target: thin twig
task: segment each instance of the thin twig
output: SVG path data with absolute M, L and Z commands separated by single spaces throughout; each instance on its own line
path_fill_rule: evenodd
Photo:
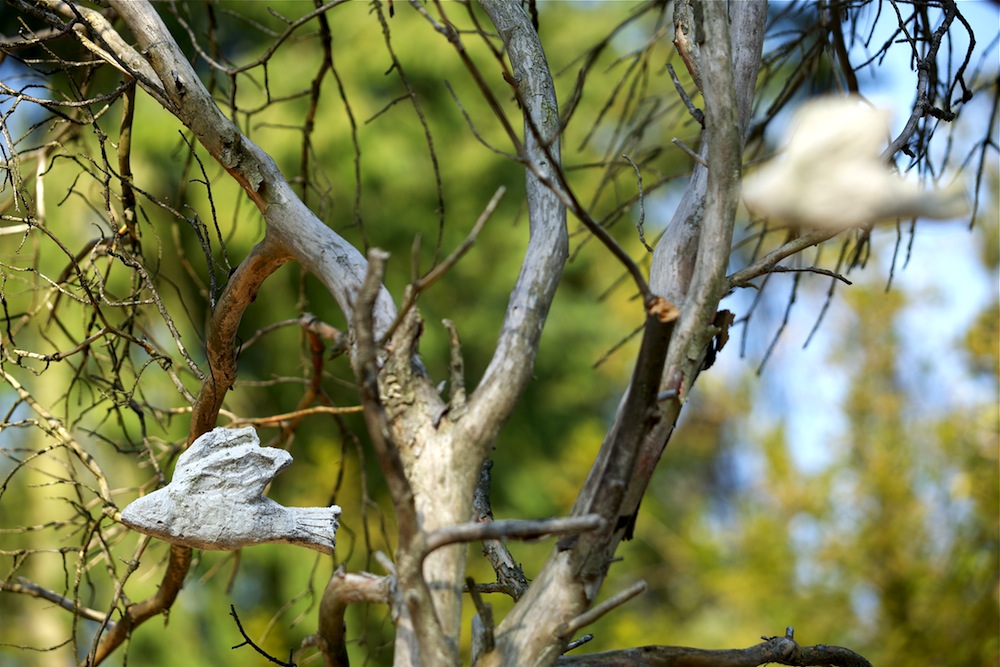
M 818 230 L 795 238 L 772 251 L 752 264 L 728 276 L 726 280 L 724 292 L 727 292 L 735 287 L 741 287 L 747 285 L 752 279 L 770 272 L 777 266 L 780 261 L 807 248 L 818 244 L 831 238 L 837 234 L 839 230 Z
M 564 652 L 568 652 L 588 643 L 594 639 L 594 635 L 590 633 L 584 635 L 579 638 L 568 643 Z
M 492 606 L 483 600 L 473 578 L 469 576 L 466 580 L 467 588 L 471 596 L 479 618 L 478 628 L 479 630 L 477 639 L 480 644 L 479 649 L 482 653 L 488 653 L 493 651 L 495 647 L 494 632 L 494 624 L 492 610 Z
M 447 545 L 492 539 L 514 538 L 527 540 L 552 535 L 573 534 L 593 530 L 600 530 L 605 526 L 605 520 L 595 513 L 578 516 L 537 520 L 514 520 L 496 521 L 487 523 L 473 522 L 444 527 L 433 532 L 427 537 L 425 554 Z
M 673 83 L 686 108 L 694 119 L 703 129 L 705 126 L 705 116 L 703 111 L 695 106 L 682 85 L 677 76 L 672 64 L 668 63 L 667 68 Z
M 330 415 L 352 414 L 363 412 L 363 406 L 346 406 L 342 407 L 332 406 L 315 406 L 285 413 L 263 417 L 248 417 L 235 419 L 226 426 L 230 427 L 250 425 L 257 426 L 281 425 L 282 422 L 300 419 L 301 417 L 321 414 Z
M 391 338 L 415 303 L 419 294 L 430 287 L 458 262 L 473 245 L 485 224 L 495 211 L 506 190 L 505 186 L 499 186 L 462 243 L 449 255 L 426 274 L 412 283 L 407 291 L 402 305 L 395 319 L 383 336 L 380 345 L 382 345 Z
M 644 205 L 643 182 L 641 172 L 637 164 L 626 154 L 622 154 L 621 157 L 630 163 L 636 173 L 638 193 L 639 214 L 639 218 L 636 224 L 640 240 L 648 252 L 652 253 L 653 249 L 645 240 L 644 230 L 645 210 Z
M 700 155 L 677 138 L 674 138 L 670 141 L 696 162 L 704 167 L 708 168 L 709 166 L 708 162 Z
M 100 623 L 105 620 L 107 613 L 81 606 L 78 601 L 71 599 L 40 586 L 23 577 L 17 577 L 16 582 L 0 582 L 0 590 L 32 596 L 50 601 L 82 618 Z M 109 621 L 106 627 L 113 629 L 115 622 Z
M 571 636 L 581 629 L 593 623 L 603 616 L 646 590 L 647 586 L 646 581 L 640 581 L 614 595 L 563 625 L 560 629 L 560 636 Z
M 295 663 L 291 660 L 291 656 L 287 663 L 280 660 L 272 656 L 265 651 L 252 641 L 244 629 L 236 611 L 235 606 L 230 604 L 230 615 L 234 620 L 241 635 L 245 641 L 230 648 L 235 649 L 248 645 L 252 648 L 259 654 L 264 657 L 270 662 L 285 667 L 296 667 Z
M 769 270 L 769 273 L 815 273 L 820 275 L 827 276 L 844 283 L 852 286 L 853 282 L 842 275 L 834 271 L 817 267 L 798 267 L 776 266 Z

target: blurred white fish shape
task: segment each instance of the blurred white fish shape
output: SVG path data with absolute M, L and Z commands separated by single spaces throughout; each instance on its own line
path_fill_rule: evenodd
M 909 218 L 950 219 L 961 217 L 970 211 L 964 184 L 957 180 L 945 189 L 928 189 L 895 173 L 880 156 L 889 136 L 890 112 L 874 108 L 855 96 L 818 98 L 803 105 L 795 114 L 785 134 L 782 149 L 777 156 L 744 178 L 742 188 L 743 201 L 754 215 L 809 229 L 843 230 Z
M 262 495 L 266 485 L 293 460 L 286 450 L 260 446 L 256 431 L 251 427 L 235 429 L 217 428 L 201 436 L 179 456 L 171 482 L 164 487 L 137 499 L 121 511 L 121 522 L 140 532 L 174 543 L 207 550 L 232 550 L 247 546 L 274 542 L 295 544 L 329 554 L 333 553 L 341 508 L 337 506 L 309 508 L 288 508 Z

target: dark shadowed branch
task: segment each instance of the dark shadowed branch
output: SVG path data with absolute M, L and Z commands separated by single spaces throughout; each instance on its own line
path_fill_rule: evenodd
M 763 643 L 743 649 L 708 650 L 674 646 L 648 646 L 576 656 L 563 657 L 557 661 L 558 666 L 587 667 L 606 667 L 611 664 L 620 667 L 757 667 L 769 664 L 775 664 L 799 667 L 871 667 L 871 663 L 863 657 L 846 648 L 822 645 L 810 646 L 800 646 L 793 638 L 793 629 L 788 627 L 785 636 L 765 638 Z

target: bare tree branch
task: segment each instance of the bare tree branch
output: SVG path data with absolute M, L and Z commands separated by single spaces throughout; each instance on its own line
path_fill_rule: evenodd
M 383 393 L 379 385 L 379 352 L 375 346 L 374 317 L 373 312 L 382 281 L 388 253 L 374 248 L 369 253 L 368 273 L 358 295 L 354 317 L 354 333 L 357 349 L 354 366 L 364 408 L 365 419 L 379 463 L 390 490 L 396 512 L 399 542 L 396 564 L 397 582 L 415 634 L 397 645 L 415 652 L 417 663 L 428 661 L 438 664 L 449 664 L 454 662 L 456 647 L 449 643 L 436 609 L 422 568 L 427 548 L 416 503 L 416 495 L 410 481 L 399 445 L 393 440 L 392 427 L 382 400 Z M 399 355 L 405 365 L 411 363 L 412 351 L 403 345 Z M 399 333 L 408 342 L 414 333 L 402 328 Z M 402 378 L 399 386 L 413 387 L 412 381 Z M 412 313 L 408 320 L 414 320 Z
M 162 613 L 171 608 L 182 586 L 191 561 L 191 548 L 171 544 L 169 561 L 163 579 L 154 595 L 138 603 L 128 605 L 123 616 L 107 634 L 103 635 L 92 654 L 83 664 L 88 667 L 99 665 L 105 659 L 127 639 L 134 628 L 151 618 Z
M 401 550 L 409 548 L 417 537 L 419 530 L 419 524 L 414 503 L 414 494 L 409 482 L 399 450 L 393 440 L 381 396 L 378 379 L 381 362 L 380 353 L 376 346 L 373 310 L 384 274 L 388 253 L 377 248 L 369 251 L 369 269 L 357 299 L 354 315 L 354 334 L 357 350 L 354 360 L 354 367 L 360 392 L 366 421 L 375 451 L 391 492 L 396 510 Z
M 137 46 L 155 73 L 169 103 L 168 107 L 195 135 L 212 156 L 236 179 L 261 211 L 268 225 L 268 233 L 293 258 L 319 277 L 336 299 L 343 312 L 350 318 L 353 311 L 353 301 L 365 274 L 366 262 L 356 249 L 319 220 L 301 201 L 271 158 L 245 136 L 222 113 L 171 36 L 165 25 L 147 0 L 109 0 L 110 6 L 117 11 L 137 40 Z M 376 303 L 375 319 L 379 336 L 395 317 L 395 309 L 387 292 L 382 289 Z M 140 78 L 144 89 L 148 85 Z
M 528 588 L 528 583 L 523 571 L 505 544 L 499 540 L 483 540 L 483 552 L 496 574 L 497 580 L 497 590 L 508 595 L 516 602 Z M 483 465 L 473 499 L 474 518 L 482 522 L 489 522 L 494 520 L 491 506 L 490 493 L 492 461 L 487 460 Z
M 595 514 L 581 516 L 535 520 L 511 520 L 487 522 L 474 522 L 449 526 L 438 530 L 428 535 L 425 546 L 428 553 L 447 545 L 485 540 L 508 539 L 535 539 L 551 535 L 571 534 L 601 528 L 605 522 L 602 517 Z
M 100 623 L 105 620 L 106 613 L 82 606 L 76 601 L 40 586 L 23 577 L 18 577 L 16 582 L 6 582 L 0 581 L 0 590 L 32 596 L 47 600 L 56 604 L 63 608 L 76 614 L 82 618 Z M 109 620 L 107 627 L 113 630 L 115 623 Z
M 681 391 L 685 376 L 690 386 L 714 331 L 712 324 L 719 299 L 724 295 L 724 280 L 738 192 L 742 139 L 739 109 L 750 109 L 756 58 L 741 56 L 739 73 L 733 74 L 731 53 L 749 48 L 759 56 L 767 7 L 762 1 L 731 4 L 734 36 L 747 41 L 731 52 L 726 4 L 706 2 L 698 4 L 705 26 L 697 26 L 692 34 L 701 45 L 700 66 L 706 102 L 706 155 L 710 168 L 697 166 L 672 223 L 678 233 L 667 232 L 654 252 L 651 288 L 668 302 L 682 304 L 678 330 L 649 314 L 633 380 L 576 504 L 575 513 L 597 512 L 610 521 L 606 531 L 585 534 L 574 540 L 563 540 L 529 590 L 497 629 L 497 650 L 484 658 L 483 665 L 545 664 L 558 658 L 566 640 L 556 629 L 581 613 L 595 598 L 615 546 L 628 529 L 634 512 L 676 420 L 681 402 L 671 399 L 662 411 L 656 405 L 665 357 L 668 353 L 665 386 Z M 751 83 L 742 82 L 738 107 L 733 79 L 747 77 Z
M 393 580 L 387 576 L 379 577 L 366 573 L 355 574 L 346 572 L 343 568 L 337 568 L 324 590 L 320 605 L 317 631 L 325 667 L 347 667 L 348 663 L 346 640 L 345 613 L 350 604 L 360 603 L 389 604 L 391 600 L 390 590 Z
M 233 272 L 213 312 L 206 343 L 206 353 L 210 371 L 194 404 L 189 434 L 189 444 L 201 435 L 215 427 L 215 421 L 226 394 L 236 380 L 236 344 L 239 325 L 247 308 L 255 301 L 258 291 L 266 279 L 290 258 L 273 241 L 271 235 L 262 240 Z
M 568 243 L 565 208 L 558 197 L 529 169 L 526 176 L 530 237 L 520 274 L 512 291 L 495 351 L 480 383 L 469 398 L 466 415 L 459 423 L 459 439 L 476 444 L 480 459 L 484 458 L 501 426 L 508 418 L 532 373 L 539 338 L 568 254 Z M 524 158 L 551 177 L 561 166 L 548 163 L 545 147 L 528 128 L 532 122 L 544 138 L 553 157 L 559 160 L 559 113 L 554 87 L 541 44 L 528 16 L 516 3 L 497 0 L 485 0 L 482 4 L 504 41 L 525 106 Z
M 563 657 L 558 662 L 558 666 L 589 667 L 603 667 L 609 665 L 628 667 L 754 667 L 770 664 L 790 665 L 800 667 L 871 667 L 870 663 L 863 657 L 845 648 L 823 645 L 811 646 L 799 646 L 793 639 L 792 629 L 788 628 L 785 636 L 765 638 L 763 643 L 744 649 L 708 650 L 674 646 L 648 646 L 576 656 Z
M 18 399 L 30 407 L 41 418 L 43 423 L 47 426 L 46 431 L 55 439 L 72 452 L 75 457 L 85 466 L 95 479 L 100 497 L 106 505 L 113 507 L 111 492 L 106 476 L 96 459 L 82 447 L 75 437 L 66 429 L 61 420 L 51 413 L 40 403 L 31 394 L 15 377 L 0 368 L 0 377 L 18 394 Z
M 646 582 L 641 581 L 595 605 L 579 616 L 571 620 L 559 629 L 560 636 L 571 636 L 583 628 L 595 622 L 600 618 L 646 590 L 647 586 Z
M 823 242 L 838 234 L 840 230 L 817 230 L 797 237 L 770 252 L 752 264 L 730 275 L 726 281 L 727 288 L 746 286 L 753 279 L 770 272 L 779 262 L 808 248 Z

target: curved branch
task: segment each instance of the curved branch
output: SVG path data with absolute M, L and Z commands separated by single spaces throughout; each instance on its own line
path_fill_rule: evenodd
M 122 618 L 101 639 L 93 653 L 92 660 L 84 662 L 89 667 L 97 666 L 128 638 L 133 628 L 147 620 L 168 610 L 173 604 L 182 586 L 191 562 L 192 549 L 178 545 L 171 545 L 168 566 L 157 592 L 152 596 L 140 602 L 128 606 Z
M 676 368 L 683 374 L 685 389 L 689 387 L 708 343 L 714 334 L 710 326 L 725 290 L 725 273 L 732 245 L 733 228 L 739 195 L 743 140 L 740 121 L 741 115 L 734 81 L 733 56 L 725 4 L 706 1 L 703 6 L 706 49 L 716 53 L 702 59 L 700 66 L 705 102 L 707 168 L 704 213 L 699 230 L 697 253 L 689 290 L 681 305 L 681 315 L 672 338 L 667 363 L 667 374 Z
M 233 273 L 215 308 L 209 329 L 206 353 L 210 369 L 193 407 L 188 443 L 212 429 L 226 393 L 236 379 L 236 342 L 238 326 L 246 309 L 254 300 L 263 281 L 290 258 L 265 237 L 251 252 Z M 156 594 L 127 608 L 123 618 L 101 639 L 94 653 L 92 665 L 98 665 L 125 640 L 134 628 L 150 618 L 168 610 L 174 602 L 189 569 L 192 553 L 189 547 L 173 544 L 167 568 Z
M 922 57 L 916 60 L 917 82 L 917 95 L 910 115 L 900 133 L 895 137 L 881 154 L 882 159 L 891 162 L 897 152 L 906 146 L 916 131 L 921 120 L 933 112 L 951 121 L 955 115 L 949 109 L 939 110 L 934 107 L 931 97 L 931 70 L 935 63 L 942 40 L 947 33 L 958 12 L 953 0 L 946 0 L 942 5 L 943 20 L 928 41 L 928 46 Z M 950 101 L 946 99 L 945 103 L 950 107 Z
M 348 605 L 353 603 L 386 604 L 391 602 L 392 577 L 386 576 L 379 577 L 368 573 L 348 573 L 339 568 L 332 576 L 325 589 L 321 599 L 318 617 L 318 634 L 325 667 L 347 667 L 349 663 L 346 648 L 345 616 Z
M 354 361 L 354 371 L 364 409 L 364 417 L 380 467 L 386 479 L 396 513 L 398 540 L 396 569 L 398 586 L 409 618 L 405 623 L 412 622 L 413 642 L 407 646 L 415 652 L 414 664 L 452 664 L 455 648 L 448 640 L 442 628 L 422 566 L 426 549 L 421 524 L 427 519 L 420 516 L 413 486 L 407 475 L 401 449 L 393 439 L 393 429 L 383 403 L 379 382 L 379 354 L 374 333 L 373 311 L 382 281 L 388 253 L 374 247 L 368 253 L 369 265 L 355 308 L 353 327 L 357 351 Z M 406 363 L 412 357 L 406 353 Z
M 136 38 L 138 51 L 142 53 L 158 78 L 169 104 L 166 108 L 191 130 L 209 153 L 233 176 L 262 212 L 270 235 L 296 260 L 320 278 L 349 320 L 353 314 L 353 303 L 366 271 L 367 263 L 358 250 L 328 227 L 299 199 L 272 159 L 237 128 L 222 112 L 200 80 L 157 13 L 148 0 L 108 0 L 111 6 Z M 377 336 L 381 336 L 395 318 L 395 307 L 387 291 L 382 287 L 377 299 L 374 314 Z M 140 84 L 151 93 L 160 91 L 139 78 Z
M 485 457 L 499 429 L 509 416 L 532 374 L 540 336 L 568 255 L 568 235 L 566 227 L 566 210 L 557 195 L 530 169 L 525 171 L 530 231 L 529 242 L 520 273 L 511 294 L 494 354 L 479 385 L 470 397 L 466 414 L 459 422 L 458 441 L 476 443 L 478 456 Z M 523 157 L 537 166 L 542 175 L 551 179 L 560 166 L 559 123 L 558 106 L 554 86 L 542 46 L 527 14 L 517 3 L 495 0 L 482 0 L 482 5 L 502 37 L 524 101 L 525 127 Z M 543 137 L 551 137 L 547 147 L 557 164 L 549 164 L 545 148 L 530 130 L 532 123 Z
M 237 269 L 214 311 L 208 342 L 210 373 L 195 403 L 189 433 L 189 442 L 212 428 L 225 394 L 235 379 L 234 339 L 243 311 L 251 303 L 264 279 L 292 257 L 318 276 L 337 301 L 349 322 L 353 315 L 353 305 L 368 264 L 357 250 L 325 225 L 297 197 L 271 158 L 240 132 L 232 122 L 223 115 L 148 0 L 113 0 L 109 3 L 137 39 L 136 49 L 125 43 L 109 24 L 100 24 L 95 16 L 91 17 L 91 35 L 99 36 L 104 49 L 110 49 L 115 63 L 137 79 L 142 88 L 194 132 L 199 141 L 245 190 L 263 214 L 268 228 L 264 239 Z M 122 643 L 134 627 L 171 607 L 187 572 L 191 558 L 191 549 L 175 545 L 162 583 L 155 595 L 128 608 L 122 620 L 97 644 L 92 661 L 96 665 Z M 381 286 L 370 311 L 376 335 L 384 331 L 395 317 L 395 308 L 385 288 Z M 74 7 L 52 0 L 48 3 L 65 11 Z M 77 35 L 91 48 L 82 32 Z
M 253 303 L 262 284 L 273 272 L 291 258 L 276 246 L 269 235 L 265 237 L 233 272 L 214 309 L 206 343 L 206 354 L 209 366 L 209 372 L 193 407 L 188 444 L 213 428 L 226 393 L 236 380 L 236 343 L 239 324 L 246 309 Z
M 374 329 L 373 310 L 389 253 L 374 247 L 368 254 L 369 264 L 367 273 L 356 303 L 353 321 L 353 332 L 357 350 L 353 365 L 366 423 L 379 464 L 387 483 L 396 511 L 400 549 L 408 548 L 417 537 L 419 530 L 419 521 L 412 487 L 406 474 L 404 464 L 399 449 L 392 439 L 391 428 L 381 399 L 378 379 L 380 362 Z
M 827 240 L 838 234 L 840 230 L 834 230 L 818 230 L 799 236 L 768 253 L 752 264 L 728 276 L 726 282 L 726 290 L 748 285 L 751 280 L 762 275 L 772 272 L 781 260 Z
M 559 636 L 557 629 L 593 604 L 618 541 L 622 539 L 675 423 L 681 405 L 676 399 L 657 406 L 661 377 L 693 380 L 714 330 L 715 311 L 724 291 L 737 200 L 743 138 L 743 118 L 748 118 L 766 18 L 766 2 L 720 3 L 701 0 L 694 15 L 704 15 L 704 36 L 695 31 L 695 39 L 702 40 L 700 69 L 706 103 L 706 142 L 702 149 L 710 168 L 697 165 L 672 223 L 654 253 L 650 287 L 666 301 L 681 305 L 681 319 L 674 325 L 648 313 L 643 347 L 647 365 L 657 369 L 650 389 L 649 368 L 638 368 L 573 513 L 595 512 L 612 520 L 602 536 L 592 533 L 561 541 L 538 577 L 496 631 L 497 649 L 480 660 L 485 665 L 548 664 L 564 651 L 566 637 Z M 728 9 L 732 14 L 733 40 L 738 40 L 735 60 L 730 44 Z M 667 364 L 663 377 L 659 375 L 668 336 Z M 733 79 L 741 79 L 738 94 Z

